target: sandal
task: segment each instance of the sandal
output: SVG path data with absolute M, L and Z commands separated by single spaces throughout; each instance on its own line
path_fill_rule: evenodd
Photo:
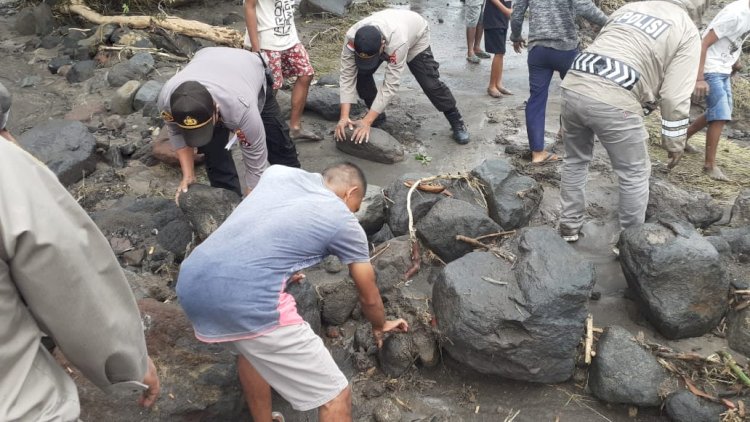
M 482 59 L 486 59 L 491 58 L 491 55 L 484 51 L 480 50 L 479 52 L 475 51 L 474 53 L 478 58 Z
M 475 55 L 474 56 L 470 56 L 466 58 L 467 61 L 473 64 L 479 64 L 481 61 L 479 57 Z
M 560 161 L 560 156 L 559 158 L 556 154 L 549 152 L 547 152 L 547 154 L 544 159 L 536 162 L 531 161 L 531 165 L 539 166 L 542 165 L 555 162 Z

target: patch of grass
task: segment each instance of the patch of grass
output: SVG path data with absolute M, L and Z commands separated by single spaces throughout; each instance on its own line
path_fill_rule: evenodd
M 328 14 L 319 14 L 296 18 L 296 24 L 303 42 L 309 54 L 310 60 L 318 76 L 338 71 L 340 63 L 340 57 L 344 42 L 346 32 L 354 23 L 376 11 L 387 8 L 389 4 L 384 0 L 369 0 L 362 3 L 353 4 L 345 17 L 339 17 Z
M 750 149 L 740 146 L 722 136 L 719 145 L 716 158 L 718 166 L 733 182 L 721 182 L 711 179 L 703 173 L 704 153 L 685 154 L 678 165 L 668 173 L 667 180 L 689 191 L 701 191 L 709 194 L 717 200 L 728 201 L 733 199 L 743 188 L 750 188 Z M 661 117 L 658 113 L 654 113 L 646 118 L 646 127 L 649 134 L 649 152 L 652 162 L 658 161 L 665 164 L 669 162 L 666 150 L 661 147 Z M 690 144 L 700 151 L 705 151 L 705 132 L 698 132 L 690 140 Z

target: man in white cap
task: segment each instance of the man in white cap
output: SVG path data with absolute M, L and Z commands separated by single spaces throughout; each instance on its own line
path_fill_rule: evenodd
M 648 134 L 644 128 L 643 115 L 659 107 L 662 118 L 662 144 L 669 153 L 669 169 L 678 164 L 685 146 L 691 96 L 698 72 L 702 41 L 696 27 L 710 0 L 653 0 L 629 3 L 614 12 L 593 43 L 577 56 L 562 86 L 562 118 L 565 152 L 561 181 L 561 206 L 560 233 L 568 241 L 577 241 L 584 219 L 586 206 L 584 193 L 589 163 L 592 159 L 595 136 L 607 151 L 619 182 L 619 221 L 622 229 L 644 223 L 649 194 L 650 160 L 647 149 Z

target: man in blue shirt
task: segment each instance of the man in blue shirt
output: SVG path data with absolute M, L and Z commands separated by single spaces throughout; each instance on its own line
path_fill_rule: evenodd
M 270 385 L 297 410 L 305 411 L 320 407 L 320 421 L 351 421 L 351 398 L 347 379 L 338 368 L 321 340 L 297 313 L 295 299 L 285 292 L 288 282 L 299 280 L 298 271 L 316 264 L 329 254 L 334 254 L 347 266 L 359 292 L 362 313 L 371 323 L 376 342 L 381 345 L 383 333 L 390 331 L 405 331 L 409 328 L 404 320 L 386 321 L 382 302 L 370 261 L 366 236 L 353 213 L 359 209 L 367 185 L 364 175 L 356 165 L 346 163 L 328 167 L 322 175 L 284 166 L 271 166 L 265 171 L 256 187 L 224 223 L 183 262 L 177 285 L 178 297 L 194 327 L 197 339 L 211 343 L 225 343 L 239 353 L 238 370 L 254 421 L 272 420 Z

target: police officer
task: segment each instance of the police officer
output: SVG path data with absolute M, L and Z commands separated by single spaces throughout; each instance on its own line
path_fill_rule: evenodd
M 266 75 L 264 59 L 257 53 L 241 49 L 221 47 L 200 49 L 186 67 L 166 82 L 159 95 L 158 105 L 169 132 L 170 141 L 175 149 L 181 166 L 183 177 L 176 193 L 175 200 L 195 181 L 193 157 L 193 147 L 205 155 L 207 173 L 211 186 L 227 189 L 242 195 L 239 178 L 229 148 L 229 136 L 231 131 L 240 145 L 244 166 L 244 181 L 247 193 L 255 186 L 268 163 L 300 167 L 295 146 L 289 136 L 289 128 L 281 117 L 280 110 Z
M 373 14 L 353 25 L 346 33 L 346 41 L 341 54 L 340 87 L 341 114 L 335 133 L 337 139 L 344 140 L 346 127 L 356 127 L 351 138 L 356 142 L 369 140 L 370 126 L 381 124 L 385 117 L 385 108 L 398 91 L 403 72 L 408 67 L 423 90 L 434 106 L 445 115 L 451 126 L 454 140 L 461 145 L 470 142 L 470 137 L 451 91 L 439 78 L 438 64 L 435 60 L 430 47 L 430 32 L 428 22 L 418 14 L 409 10 L 388 9 Z M 349 115 L 351 104 L 357 103 L 358 97 L 364 100 L 370 111 L 360 120 L 352 123 Z M 376 86 L 373 75 L 383 62 L 387 62 L 383 84 L 379 90 Z
M 662 117 L 662 144 L 669 152 L 669 169 L 677 165 L 684 151 L 691 96 L 698 71 L 701 39 L 696 27 L 710 0 L 653 0 L 629 3 L 614 12 L 591 46 L 577 56 L 562 86 L 562 120 L 566 155 L 562 172 L 560 232 L 567 241 L 576 241 L 583 223 L 585 207 L 584 193 L 589 163 L 592 158 L 595 135 L 607 151 L 619 182 L 619 221 L 622 229 L 644 222 L 649 193 L 650 161 L 647 149 L 648 136 L 643 123 L 644 110 L 660 108 Z

